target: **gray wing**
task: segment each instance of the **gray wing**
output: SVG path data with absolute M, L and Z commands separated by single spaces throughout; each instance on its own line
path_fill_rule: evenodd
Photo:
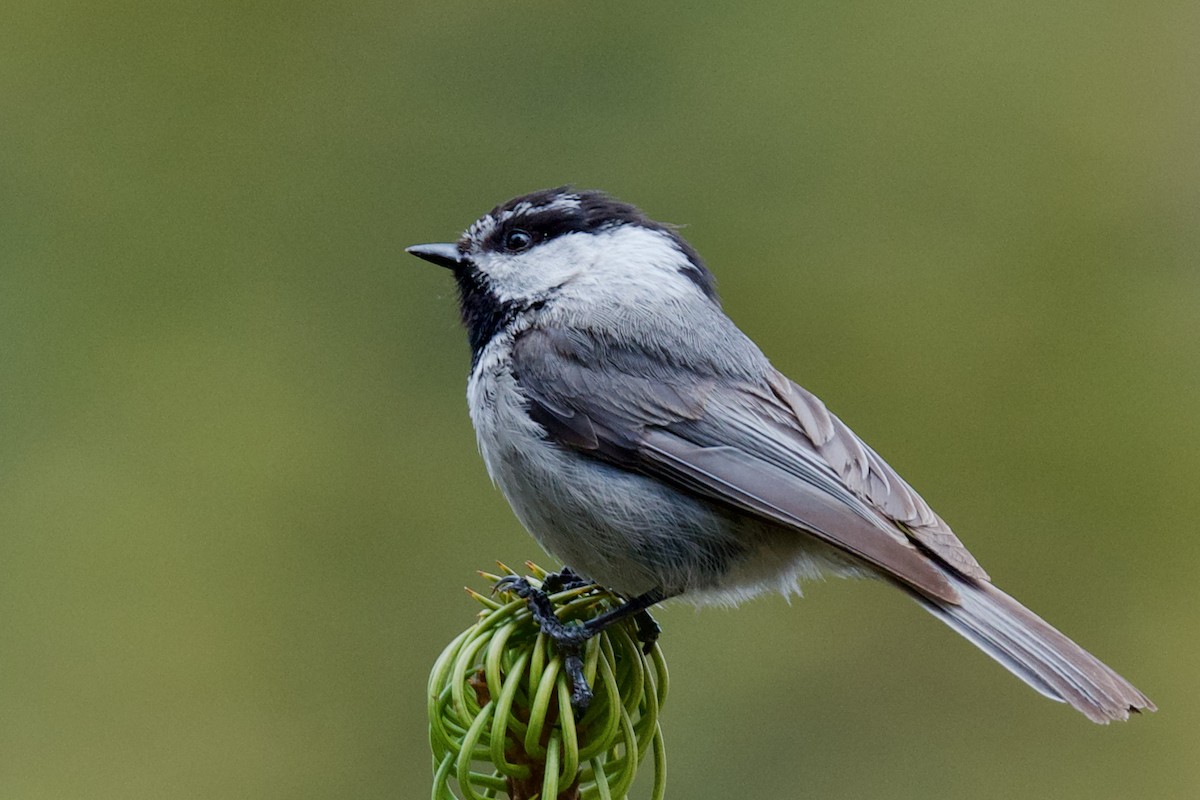
M 945 522 L 928 505 L 889 465 L 838 418 L 826 409 L 822 401 L 778 372 L 774 372 L 771 382 L 778 398 L 790 408 L 802 430 L 820 454 L 855 494 L 898 525 L 910 536 L 966 576 L 987 581 L 991 579 Z
M 937 559 L 972 577 L 986 577 L 951 532 L 907 485 L 814 397 L 776 372 L 754 350 L 762 369 L 734 373 L 701 352 L 684 359 L 667 347 L 650 352 L 575 330 L 548 328 L 524 332 L 514 345 L 514 372 L 529 401 L 529 413 L 555 441 L 609 462 L 671 482 L 685 490 L 818 537 L 928 597 L 954 603 L 959 598 Z

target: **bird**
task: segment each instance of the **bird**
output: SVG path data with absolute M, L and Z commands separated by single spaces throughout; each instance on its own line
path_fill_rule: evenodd
M 1126 679 L 1000 589 L 945 522 L 899 474 L 812 394 L 782 374 L 722 309 L 713 274 L 675 226 L 654 221 L 639 209 L 600 191 L 561 186 L 517 196 L 478 218 L 456 242 L 413 245 L 406 252 L 452 271 L 472 357 L 466 397 L 479 448 L 489 475 L 533 538 L 566 567 L 548 582 L 593 582 L 624 597 L 625 603 L 581 625 L 559 623 L 544 591 L 517 577 L 505 584 L 527 600 L 536 620 L 567 656 L 567 671 L 575 680 L 571 703 L 584 709 L 590 698 L 579 660 L 580 644 L 622 616 L 643 615 L 639 628 L 649 642 L 658 630 L 643 618 L 647 609 L 670 598 L 730 603 L 774 590 L 790 593 L 804 580 L 827 576 L 876 578 L 889 582 L 1044 696 L 1070 705 L 1095 723 L 1109 723 L 1157 707 Z

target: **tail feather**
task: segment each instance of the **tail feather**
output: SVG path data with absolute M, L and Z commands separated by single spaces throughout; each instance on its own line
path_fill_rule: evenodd
M 1153 711 L 1157 708 L 1147 697 L 1121 676 L 1015 600 L 990 584 L 959 579 L 954 582 L 961 601 L 955 605 L 918 596 L 918 600 L 924 607 L 1042 694 L 1052 699 L 1069 704 L 1097 723 L 1128 719 L 1130 712 Z

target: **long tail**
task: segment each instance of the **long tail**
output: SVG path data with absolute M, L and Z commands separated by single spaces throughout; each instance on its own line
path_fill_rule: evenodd
M 961 597 L 961 603 L 954 606 L 917 595 L 917 600 L 929 611 L 972 642 L 1032 687 L 1049 698 L 1068 703 L 1094 722 L 1105 724 L 1114 720 L 1127 720 L 1130 712 L 1153 711 L 1157 708 L 1146 696 L 1113 670 L 1012 598 L 990 584 L 957 579 L 953 582 Z

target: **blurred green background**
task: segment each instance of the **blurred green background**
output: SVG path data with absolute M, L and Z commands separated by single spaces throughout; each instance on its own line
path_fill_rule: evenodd
M 402 254 L 406 244 L 449 239 L 497 201 L 564 182 L 606 189 L 685 230 L 719 277 L 727 309 L 784 371 L 817 393 L 900 470 L 952 524 L 1000 584 L 1126 674 L 1163 710 L 1106 730 L 1040 698 L 886 585 L 811 585 L 803 602 L 764 599 L 737 610 L 661 610 L 674 688 L 665 718 L 673 797 L 1108 798 L 1200 796 L 1200 546 L 1195 515 L 1200 456 L 1200 4 L 1178 3 L 392 3 L 7 3 L 0 35 L 0 790 L 3 798 L 412 798 L 429 792 L 423 682 L 436 654 L 477 612 L 460 587 L 495 559 L 552 563 L 521 530 L 478 459 L 463 396 L 469 359 L 449 275 Z

